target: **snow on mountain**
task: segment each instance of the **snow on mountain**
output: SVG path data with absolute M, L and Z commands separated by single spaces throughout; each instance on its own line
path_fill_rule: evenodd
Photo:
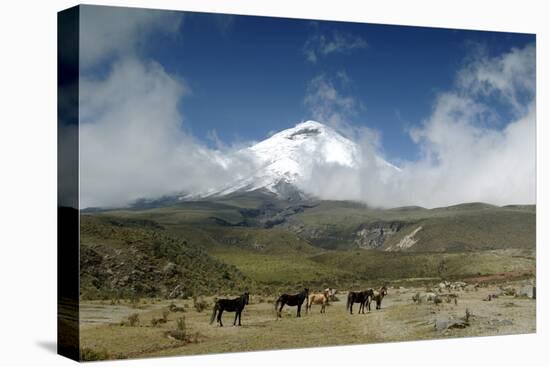
M 361 151 L 359 146 L 333 129 L 321 123 L 314 121 L 307 121 L 273 135 L 269 138 L 245 149 L 244 153 L 249 154 L 256 163 L 258 168 L 256 174 L 230 183 L 222 189 L 199 194 L 198 197 L 221 196 L 241 191 L 251 191 L 263 189 L 286 198 L 298 195 L 301 199 L 307 195 L 307 189 L 300 186 L 309 179 L 314 166 L 325 165 L 339 165 L 351 168 L 359 168 L 361 159 Z M 399 171 L 399 169 L 377 156 L 374 164 L 391 168 L 392 170 Z

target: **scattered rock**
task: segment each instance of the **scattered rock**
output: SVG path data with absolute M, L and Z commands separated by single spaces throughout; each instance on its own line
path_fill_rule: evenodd
M 441 332 L 443 332 L 449 329 L 459 328 L 461 329 L 466 327 L 470 325 L 464 320 L 462 319 L 449 318 L 451 319 L 437 319 L 434 326 L 436 331 Z

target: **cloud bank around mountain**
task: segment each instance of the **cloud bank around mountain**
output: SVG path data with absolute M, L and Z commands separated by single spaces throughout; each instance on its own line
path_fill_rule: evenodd
M 349 169 L 342 167 L 316 166 L 310 186 L 315 194 L 323 198 L 360 200 L 376 206 L 391 207 L 405 205 L 417 205 L 432 207 L 478 201 L 496 204 L 535 203 L 536 189 L 536 165 L 535 50 L 534 44 L 521 49 L 513 49 L 502 55 L 491 58 L 481 55 L 458 72 L 457 80 L 453 89 L 439 94 L 434 103 L 431 115 L 423 121 L 421 125 L 409 131 L 410 137 L 418 146 L 422 154 L 421 159 L 402 163 L 400 172 L 391 173 L 370 163 L 380 153 L 377 139 L 364 135 L 355 138 L 363 152 L 363 163 L 359 169 Z M 498 100 L 502 107 L 509 109 L 511 113 L 503 114 L 491 108 L 488 99 Z M 328 106 L 326 102 L 337 97 L 344 101 L 348 99 L 335 91 L 327 94 L 332 98 L 318 99 L 319 105 Z M 337 120 L 339 125 L 346 125 L 345 119 Z M 332 113 L 342 116 L 335 107 Z M 323 111 L 329 117 L 331 112 Z M 508 121 L 505 116 L 513 116 Z
M 139 43 L 152 32 L 174 32 L 183 19 L 176 13 L 144 10 L 84 7 L 81 32 L 87 36 L 82 41 L 84 71 L 80 79 L 80 207 L 103 207 L 124 206 L 140 198 L 153 198 L 184 192 L 201 192 L 218 187 L 253 171 L 253 162 L 235 148 L 228 146 L 215 150 L 209 149 L 204 143 L 197 140 L 185 129 L 184 118 L 179 107 L 180 103 L 191 91 L 184 78 L 178 75 L 171 75 L 158 63 L 140 56 Z M 106 73 L 86 72 L 99 66 L 106 69 Z M 111 32 L 118 35 L 111 39 Z

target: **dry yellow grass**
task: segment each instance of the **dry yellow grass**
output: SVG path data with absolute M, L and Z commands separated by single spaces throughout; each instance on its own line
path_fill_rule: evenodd
M 112 305 L 103 305 L 99 309 L 97 302 L 83 304 L 85 311 L 81 333 L 82 347 L 106 352 L 113 358 L 125 358 L 231 352 L 385 342 L 453 337 L 498 335 L 535 332 L 535 300 L 502 296 L 490 302 L 481 301 L 489 294 L 500 290 L 495 286 L 474 292 L 461 292 L 457 304 L 444 302 L 437 306 L 430 303 L 414 304 L 411 299 L 413 294 L 423 290 L 411 288 L 392 289 L 384 301 L 382 310 L 374 310 L 364 315 L 349 315 L 345 309 L 345 294 L 339 294 L 340 301 L 332 303 L 325 314 L 319 314 L 319 306 L 313 306 L 313 311 L 299 319 L 295 317 L 296 308 L 285 308 L 282 319 L 276 320 L 272 302 L 257 303 L 258 299 L 253 298 L 253 302 L 243 311 L 243 327 L 232 327 L 234 313 L 224 313 L 224 328 L 209 324 L 211 308 L 200 313 L 190 306 L 185 313 L 169 313 L 167 323 L 153 327 L 149 321 L 154 317 L 159 317 L 172 301 L 149 302 L 139 310 L 141 322 L 139 326 L 120 326 L 116 319 L 127 317 L 119 305 L 113 317 L 104 322 L 93 319 L 93 312 L 100 310 L 102 315 L 108 314 Z M 472 312 L 471 325 L 464 329 L 453 329 L 445 331 L 435 331 L 434 324 L 436 319 L 463 317 L 467 308 Z M 176 329 L 176 319 L 183 315 L 186 319 L 187 333 L 192 336 L 188 342 L 177 341 L 166 336 L 167 331 Z M 131 313 L 137 311 L 129 307 L 125 311 Z M 181 305 L 192 300 L 176 302 Z M 94 324 L 85 321 L 95 320 Z

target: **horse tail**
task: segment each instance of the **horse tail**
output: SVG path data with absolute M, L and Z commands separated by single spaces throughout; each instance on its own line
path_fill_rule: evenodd
M 274 308 L 276 315 L 277 320 L 279 318 L 279 314 L 278 309 L 279 306 L 282 302 L 282 296 L 280 296 L 276 301 L 274 305 Z
M 219 304 L 217 301 L 214 306 L 212 315 L 210 320 L 210 324 L 212 324 L 214 321 L 216 314 L 219 309 Z

